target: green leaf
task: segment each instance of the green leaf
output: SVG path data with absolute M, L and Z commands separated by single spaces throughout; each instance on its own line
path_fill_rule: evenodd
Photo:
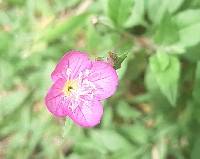
M 138 143 L 139 144 L 145 144 L 148 140 L 148 136 L 150 131 L 145 128 L 142 124 L 136 123 L 138 124 L 135 124 L 131 126 L 124 126 L 122 130 L 126 135 L 127 136 L 134 142 Z
M 0 105 L 0 119 L 12 113 L 19 107 L 20 107 L 27 95 L 27 92 L 23 90 L 17 90 L 19 91 L 14 91 L 9 93 L 5 96 L 0 96 L 0 102 L 1 100 Z
M 159 157 L 161 159 L 166 159 L 167 153 L 167 146 L 165 142 L 165 139 L 164 138 L 160 138 L 162 139 L 158 140 L 158 142 L 152 149 L 152 156 L 156 158 L 157 157 Z
M 14 68 L 11 63 L 10 63 L 6 60 L 0 59 L 0 84 L 1 82 L 0 86 L 0 90 L 3 89 L 11 87 L 13 84 L 13 80 L 9 80 L 12 79 L 15 71 Z
M 163 52 L 158 52 L 157 54 L 152 56 L 150 59 L 150 68 L 153 73 L 161 91 L 166 97 L 170 103 L 171 105 L 175 106 L 177 97 L 177 92 L 179 79 L 180 73 L 180 65 L 179 61 L 176 56 L 169 55 Z
M 49 87 L 51 83 L 51 79 L 49 78 L 52 71 L 55 66 L 55 63 L 51 62 L 53 61 L 43 62 L 43 67 L 41 67 L 41 68 L 37 70 L 37 72 L 32 73 L 32 75 L 28 77 L 27 82 L 27 83 L 31 88 L 32 86 L 32 90 L 33 88 L 38 90 L 34 93 L 34 97 L 38 99 L 43 99 L 43 97 Z M 39 87 L 41 89 L 38 89 L 37 88 Z
M 200 153 L 200 140 L 198 137 L 197 139 L 192 150 L 191 155 L 191 159 L 199 159 Z
M 147 91 L 148 89 L 149 95 L 149 100 L 153 105 L 154 106 L 160 109 L 156 109 L 156 111 L 162 110 L 165 111 L 167 109 L 169 109 L 169 102 L 165 95 L 162 92 L 157 82 L 156 83 L 156 78 L 153 72 L 150 68 L 150 66 L 149 66 L 146 71 L 145 76 L 145 84 Z
M 12 38 L 13 37 L 9 36 L 11 35 L 5 32 L 2 32 L 0 29 L 0 39 L 1 43 L 0 44 L 0 55 L 6 55 L 8 51 L 10 48 L 10 46 Z
M 188 9 L 188 10 L 181 12 L 174 17 L 173 18 L 177 25 L 179 29 L 179 34 L 180 40 L 178 44 L 183 47 L 187 48 L 195 46 L 200 43 L 200 10 L 198 9 Z
M 82 139 L 78 140 L 79 142 L 76 143 L 74 148 L 75 152 L 77 152 L 83 154 L 87 154 L 89 152 L 99 153 L 102 154 L 106 154 L 107 150 L 104 145 L 100 144 L 95 140 L 95 142 L 93 139 L 87 140 L 88 139 L 83 136 Z
M 95 29 L 93 25 L 89 25 L 88 27 L 87 38 L 87 50 L 93 53 L 96 53 L 94 52 L 100 48 L 98 47 L 102 44 L 99 44 L 99 41 L 101 41 L 101 38 L 99 34 Z
M 116 108 L 118 115 L 120 115 L 123 119 L 128 120 L 132 119 L 133 120 L 141 115 L 141 113 L 135 109 L 136 108 L 130 106 L 127 102 L 120 100 L 122 101 L 118 101 L 120 102 L 118 103 Z
M 179 28 L 183 28 L 194 24 L 200 21 L 200 9 L 190 9 L 186 10 L 177 14 L 174 18 L 173 16 L 174 21 L 175 21 Z
M 110 106 L 111 105 L 106 104 L 104 110 L 104 117 L 102 119 L 101 124 L 103 128 L 107 128 L 111 126 L 112 126 L 113 116 L 113 111 Z
M 174 43 L 178 41 L 179 39 L 178 28 L 172 19 L 170 14 L 167 12 L 161 21 L 157 29 L 156 35 L 155 35 L 154 39 L 156 43 L 164 45 L 169 45 Z
M 132 8 L 133 6 L 134 0 L 108 0 L 108 15 L 109 17 L 116 26 L 120 27 L 124 26 L 124 25 L 128 18 L 131 13 Z
M 169 58 L 168 54 L 164 53 L 157 53 L 157 58 L 160 68 L 161 71 L 165 71 L 170 64 L 170 56 Z
M 23 6 L 24 5 L 26 1 L 22 0 L 7 0 L 7 3 L 11 5 L 19 6 Z
M 193 96 L 196 101 L 198 101 L 199 104 L 200 102 L 200 92 L 199 94 L 200 90 L 200 62 L 198 62 L 197 65 L 196 72 L 195 77 L 196 75 L 195 80 L 193 94 Z
M 175 0 L 177 1 L 171 0 L 172 1 L 169 0 L 168 11 L 171 13 L 175 13 L 181 6 L 184 2 L 184 0 Z
M 81 15 L 70 17 L 69 19 L 62 22 L 58 22 L 57 24 L 49 26 L 49 28 L 47 28 L 44 32 L 43 34 L 42 32 L 41 38 L 47 41 L 48 42 L 50 42 L 59 38 L 65 34 L 70 33 L 79 27 L 83 25 L 85 21 L 88 16 L 88 14 L 81 14 Z
M 64 138 L 70 133 L 73 123 L 71 119 L 70 118 L 66 118 L 65 121 L 65 123 L 63 127 L 63 133 L 62 137 Z
M 130 148 L 131 146 L 127 140 L 122 136 L 120 134 L 113 130 L 101 130 L 97 131 L 93 130 L 95 131 L 91 131 L 91 137 L 94 142 L 101 147 L 102 146 L 108 151 L 113 152 L 115 152 L 128 148 L 126 147 Z
M 177 1 L 172 0 L 168 0 L 164 1 L 160 0 L 150 0 L 145 2 L 147 2 L 147 12 L 149 17 L 154 23 L 159 24 L 161 20 L 162 20 L 164 16 L 167 12 L 172 13 L 176 12 L 180 7 L 184 1 L 185 0 L 175 0 Z
M 200 48 L 200 43 L 197 45 L 192 47 L 188 47 L 183 55 L 184 57 L 193 62 L 198 62 L 200 60 L 200 56 L 199 52 Z
M 32 132 L 33 132 L 30 137 L 27 143 L 26 148 L 26 153 L 24 153 L 24 158 L 30 158 L 30 157 L 37 145 L 38 144 L 41 142 L 42 136 L 44 135 L 46 128 L 47 130 L 49 120 L 43 120 L 43 121 L 40 119 L 37 120 L 36 118 L 32 123 L 33 129 L 32 127 Z
M 139 24 L 145 23 L 144 22 L 145 6 L 145 0 L 134 0 L 134 5 L 130 16 L 125 24 L 125 27 L 129 28 Z
M 196 23 L 192 25 L 191 25 L 188 27 L 184 28 L 179 31 L 180 39 L 180 44 L 185 47 L 191 47 L 197 45 L 199 42 L 200 44 L 200 22 L 199 22 L 197 23 Z

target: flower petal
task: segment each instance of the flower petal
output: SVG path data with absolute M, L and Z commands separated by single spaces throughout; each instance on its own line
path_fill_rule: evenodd
M 70 102 L 71 101 L 67 99 L 64 95 L 62 91 L 63 87 L 65 82 L 64 79 L 61 79 L 57 80 L 49 90 L 46 97 L 45 98 L 45 103 L 49 111 L 56 116 L 67 116 L 67 108 Z
M 116 90 L 118 83 L 118 77 L 115 69 L 109 64 L 105 62 L 101 61 L 96 61 L 94 62 L 93 62 L 90 75 L 89 74 L 88 80 L 95 84 L 97 90 L 95 92 L 96 98 L 99 100 L 105 99 L 113 95 Z
M 84 101 L 80 102 L 80 103 L 75 109 L 68 112 L 68 116 L 76 123 L 81 126 L 86 127 L 92 127 L 100 123 L 101 118 L 103 114 L 103 108 L 100 102 L 96 100 L 97 101 Z
M 80 72 L 90 67 L 91 67 L 91 62 L 88 58 L 88 55 L 85 53 L 84 53 L 77 51 L 69 51 L 71 52 L 67 52 L 61 59 L 57 65 L 55 69 L 52 73 L 51 76 L 53 80 L 54 81 L 55 81 L 60 78 L 66 78 L 66 76 L 70 76 L 69 78 L 72 79 L 76 78 Z M 67 73 L 68 69 L 69 70 L 71 74 L 69 75 Z

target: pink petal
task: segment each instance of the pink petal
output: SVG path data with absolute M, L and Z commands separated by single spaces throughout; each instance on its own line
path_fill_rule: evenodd
M 60 80 L 57 80 L 49 90 L 46 97 L 45 98 L 45 103 L 49 111 L 56 116 L 67 116 L 67 108 L 69 104 L 70 100 L 66 99 L 66 98 L 63 93 L 62 90 L 65 83 L 66 82 L 62 79 L 58 79 Z
M 109 64 L 105 62 L 101 61 L 96 61 L 94 62 L 93 62 L 90 75 L 89 74 L 88 80 L 94 83 L 97 89 L 95 92 L 97 99 L 100 100 L 105 99 L 113 95 L 116 90 L 118 83 L 118 77 L 115 69 Z
M 55 69 L 52 73 L 51 76 L 53 80 L 54 81 L 55 81 L 60 78 L 66 77 L 67 75 L 67 69 L 70 69 L 72 73 L 71 72 L 70 79 L 73 79 L 77 77 L 80 72 L 90 67 L 91 67 L 91 63 L 89 59 L 88 60 L 88 55 L 85 53 L 84 53 L 77 51 L 69 51 L 71 52 L 67 52 L 61 59 L 57 65 Z
M 100 102 L 98 101 L 86 101 L 84 102 L 80 102 L 80 103 L 75 109 L 70 111 L 68 114 L 68 115 L 74 122 L 83 127 L 92 127 L 100 123 L 101 118 L 103 114 L 103 108 Z

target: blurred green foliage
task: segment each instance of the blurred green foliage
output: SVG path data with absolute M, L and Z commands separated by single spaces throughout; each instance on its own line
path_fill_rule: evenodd
M 0 158 L 13 159 L 121 159 L 200 159 L 200 154 L 200 31 L 200 0 L 194 0 L 61 0 L 0 0 Z M 106 57 L 109 51 L 115 52 L 120 56 L 119 63 L 126 57 L 125 61 L 121 64 L 121 68 L 117 70 L 120 80 L 119 88 L 115 95 L 104 102 L 104 115 L 99 126 L 89 129 L 84 129 L 74 125 L 72 121 L 53 117 L 46 109 L 44 103 L 44 97 L 51 84 L 50 74 L 59 58 L 68 50 L 79 50 L 89 52 L 91 57 Z

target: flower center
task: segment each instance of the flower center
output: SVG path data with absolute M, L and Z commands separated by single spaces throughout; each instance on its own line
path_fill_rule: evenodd
M 75 80 L 70 80 L 66 81 L 66 82 L 63 88 L 63 93 L 64 91 L 65 96 L 70 96 L 72 92 L 76 91 L 78 88 L 78 82 Z

